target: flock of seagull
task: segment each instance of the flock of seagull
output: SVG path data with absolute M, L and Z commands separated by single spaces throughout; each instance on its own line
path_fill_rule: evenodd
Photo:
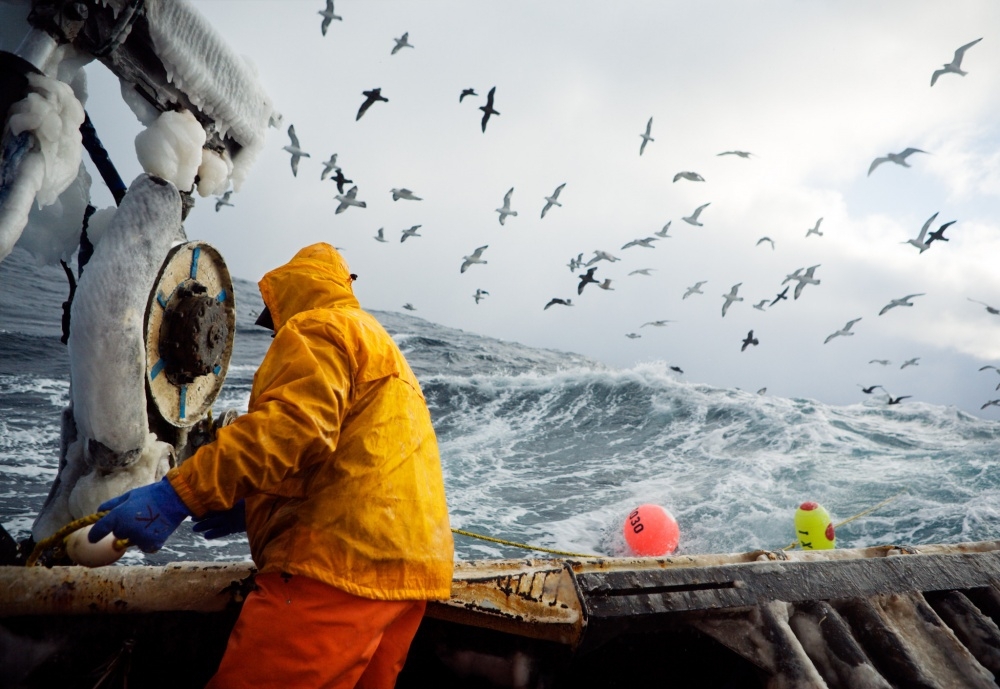
M 606 251 L 594 249 L 592 257 L 585 261 L 583 252 L 570 259 L 568 267 L 575 274 L 577 270 L 587 269 L 578 276 L 577 297 L 582 297 L 586 287 L 592 284 L 603 290 L 614 290 L 612 279 L 596 277 L 599 262 L 615 263 L 621 259 Z M 787 299 L 791 287 L 793 300 L 800 299 L 806 286 L 822 284 L 816 274 L 819 264 L 800 268 L 785 276 L 781 284 L 784 288 L 772 299 L 764 299 L 752 305 L 755 310 L 764 311 Z M 358 199 L 358 186 L 354 185 L 345 192 L 344 186 L 354 181 L 345 177 L 334 152 L 323 165 L 321 180 L 333 174 L 338 189 L 336 215 L 353 207 L 366 208 L 366 202 Z M 929 231 L 939 213 L 935 213 L 925 222 L 917 236 L 902 243 L 914 246 L 922 254 L 936 242 L 948 242 L 944 233 L 956 220 L 941 224 L 937 230 Z M 911 167 L 909 157 L 927 152 L 910 146 L 900 152 L 890 152 L 873 160 L 868 169 L 868 176 L 886 162 L 907 168 Z M 930 83 L 932 87 L 941 76 L 948 74 L 966 75 L 961 66 L 966 51 L 978 43 L 981 38 L 957 48 L 952 60 L 933 73 Z M 311 155 L 301 147 L 292 124 L 287 129 L 289 144 L 282 149 L 289 153 L 292 174 L 297 177 L 300 159 Z M 622 251 L 635 247 L 655 249 L 654 243 L 669 237 L 671 222 L 652 235 L 631 240 L 621 247 Z M 361 92 L 364 97 L 355 119 L 359 120 L 375 103 L 390 102 L 378 87 Z M 502 203 L 496 210 L 500 226 L 519 214 L 513 205 L 514 186 L 504 194 Z M 486 103 L 478 109 L 483 113 L 480 125 L 484 135 L 490 117 L 501 114 L 495 108 L 496 86 L 488 91 Z M 488 263 L 482 256 L 490 245 L 482 245 L 461 259 L 460 273 L 464 273 L 474 265 Z M 721 316 L 725 317 L 733 304 L 745 301 L 738 293 L 743 283 L 735 283 L 722 297 Z M 560 194 L 567 185 L 562 182 L 545 198 L 539 217 L 544 219 L 553 207 L 561 207 Z M 915 306 L 912 301 L 925 293 L 916 293 L 893 299 L 877 313 L 881 317 L 894 308 Z M 324 36 L 333 20 L 343 21 L 335 12 L 333 0 L 326 0 L 326 8 L 318 13 L 322 16 L 321 31 Z M 859 316 L 850 320 L 825 338 L 824 345 L 839 337 L 850 337 L 856 333 L 851 329 L 863 318 Z M 680 219 L 694 227 L 703 227 L 702 215 L 712 203 L 702 203 Z M 649 117 L 640 135 L 639 156 L 656 140 L 652 135 L 653 117 Z M 889 406 L 898 404 L 911 395 L 892 396 L 882 385 L 860 386 L 865 394 L 872 394 L 877 390 L 884 392 Z M 686 170 L 674 174 L 673 182 L 705 182 L 704 176 L 694 171 Z M 419 201 L 423 199 L 407 188 L 392 188 L 392 200 Z M 390 54 L 395 55 L 404 48 L 413 48 L 407 32 L 395 40 Z M 684 290 L 682 299 L 705 294 L 702 288 L 709 281 L 701 280 Z M 573 298 L 553 297 L 543 307 L 543 311 L 555 306 L 574 307 Z M 741 352 L 761 344 L 751 329 L 741 343 Z M 822 237 L 822 216 L 805 232 L 805 237 Z M 726 150 L 716 155 L 750 159 L 755 154 L 742 150 Z M 422 225 L 414 225 L 400 232 L 400 243 L 412 237 L 422 237 L 416 232 Z M 228 191 L 217 199 L 215 209 L 233 205 Z M 474 88 L 463 88 L 458 97 L 459 104 L 469 97 L 479 97 Z M 664 319 L 645 322 L 639 327 L 664 327 L 673 321 Z M 485 290 L 477 288 L 472 297 L 477 305 L 490 294 Z M 968 298 L 973 302 L 980 304 L 992 315 L 1000 315 L 1000 310 L 984 302 Z M 768 243 L 773 251 L 776 243 L 767 235 L 756 241 L 757 246 Z M 374 238 L 377 242 L 387 242 L 383 228 L 379 228 Z M 649 275 L 653 268 L 632 270 L 629 275 Z M 982 409 L 1000 405 L 1000 399 L 992 399 L 983 404 Z M 919 365 L 917 357 L 905 361 L 900 368 Z M 873 359 L 869 364 L 890 365 L 889 360 Z M 632 339 L 643 337 L 638 332 L 628 332 L 625 337 Z M 402 308 L 413 311 L 417 308 L 407 302 Z M 985 366 L 979 370 L 995 369 L 1000 374 L 1000 367 Z M 684 373 L 678 366 L 670 366 L 676 373 Z

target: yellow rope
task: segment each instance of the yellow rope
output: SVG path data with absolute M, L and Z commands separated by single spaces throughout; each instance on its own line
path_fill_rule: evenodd
M 52 549 L 57 557 L 65 556 L 65 540 L 72 533 L 96 522 L 108 513 L 108 511 L 102 511 L 80 518 L 69 523 L 47 538 L 37 543 L 25 563 L 26 567 L 34 566 L 45 551 Z M 116 539 L 113 545 L 116 550 L 125 550 L 131 543 L 126 539 Z
M 453 533 L 486 541 L 529 550 L 534 550 L 563 556 L 591 558 L 603 556 L 588 554 L 584 554 L 545 548 L 511 541 L 488 536 L 453 528 Z
M 844 520 L 834 524 L 834 530 L 861 517 L 869 514 L 888 504 L 907 492 L 908 489 L 905 489 L 873 506 L 866 509 Z M 791 550 L 798 546 L 798 540 L 781 549 L 784 550 Z

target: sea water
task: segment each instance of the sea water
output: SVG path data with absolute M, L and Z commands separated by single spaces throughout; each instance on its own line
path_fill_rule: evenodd
M 374 312 L 407 356 L 427 397 L 440 446 L 452 527 L 496 538 L 570 552 L 625 555 L 622 531 L 627 513 L 641 503 L 656 503 L 671 511 L 681 527 L 680 553 L 716 553 L 781 548 L 794 542 L 794 509 L 805 500 L 820 502 L 837 523 L 888 499 L 883 507 L 837 529 L 838 548 L 887 544 L 914 545 L 1000 539 L 1000 423 L 974 417 L 956 409 L 916 402 L 890 407 L 874 399 L 863 404 L 832 406 L 808 399 L 786 399 L 699 384 L 655 361 L 617 370 L 575 354 L 535 349 L 433 324 L 407 314 Z M 69 359 L 60 339 L 61 305 L 69 289 L 60 268 L 37 268 L 25 252 L 17 250 L 0 265 L 0 523 L 17 539 L 26 538 L 58 468 L 60 413 L 68 402 Z M 226 382 L 214 408 L 246 410 L 254 372 L 271 341 L 268 332 L 252 325 L 261 300 L 253 283 L 237 280 L 237 340 Z M 123 561 L 161 564 L 179 560 L 245 560 L 250 556 L 243 536 L 206 541 L 184 524 L 160 552 L 149 556 L 130 549 Z M 462 559 L 530 556 L 532 551 L 458 535 L 455 554 Z

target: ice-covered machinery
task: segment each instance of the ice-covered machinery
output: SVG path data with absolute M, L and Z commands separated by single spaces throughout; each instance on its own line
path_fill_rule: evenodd
M 71 367 L 70 404 L 63 414 L 59 472 L 32 532 L 36 540 L 44 538 L 71 520 L 90 513 L 107 498 L 154 480 L 211 434 L 211 407 L 222 386 L 232 349 L 235 326 L 233 283 L 220 253 L 205 243 L 187 240 L 182 223 L 198 195 L 207 196 L 238 188 L 263 144 L 267 127 L 281 121 L 250 64 L 234 53 L 187 0 L 28 0 L 0 4 L 0 34 L 19 34 L 15 49 L 0 53 L 0 261 L 18 244 L 46 263 L 78 257 L 78 282 L 68 310 L 68 339 Z M 85 65 L 97 59 L 121 80 L 123 98 L 146 129 L 136 140 L 136 154 L 145 172 L 125 188 L 85 115 Z M 84 146 L 120 206 L 95 213 L 90 204 L 90 178 L 80 158 Z

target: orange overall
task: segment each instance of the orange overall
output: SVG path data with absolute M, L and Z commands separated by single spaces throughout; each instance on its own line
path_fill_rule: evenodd
M 282 688 L 298 686 L 287 677 L 303 675 L 303 686 L 353 686 L 352 678 L 363 677 L 365 686 L 392 686 L 427 600 L 449 598 L 452 575 L 453 547 L 437 444 L 426 403 L 416 379 L 393 339 L 355 300 L 348 266 L 332 246 L 320 243 L 303 249 L 287 264 L 267 273 L 258 284 L 275 326 L 275 338 L 255 376 L 247 413 L 219 431 L 216 439 L 167 475 L 173 488 L 196 516 L 228 509 L 244 498 L 252 558 L 260 571 L 260 590 L 248 597 L 213 687 L 256 686 L 252 675 L 279 677 Z M 338 684 L 304 678 L 312 671 L 320 672 L 320 657 L 336 663 Z M 261 652 L 264 639 L 283 651 Z M 293 591 L 284 600 L 275 590 Z M 372 676 L 363 674 L 371 662 Z

